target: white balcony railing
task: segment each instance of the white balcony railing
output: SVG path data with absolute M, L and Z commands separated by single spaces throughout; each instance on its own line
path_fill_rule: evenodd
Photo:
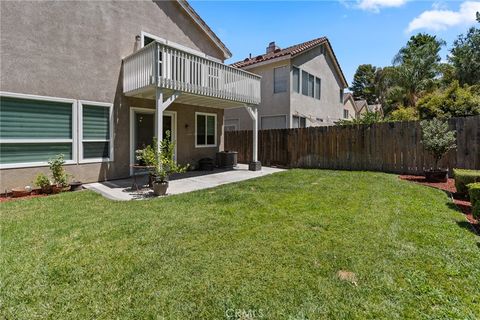
M 248 104 L 260 104 L 260 76 L 233 67 L 157 42 L 153 42 L 124 59 L 124 76 L 123 81 L 124 93 L 134 92 L 150 86 L 156 86 L 171 90 L 233 101 Z

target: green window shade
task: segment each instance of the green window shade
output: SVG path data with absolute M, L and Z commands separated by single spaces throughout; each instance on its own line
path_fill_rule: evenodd
M 207 143 L 208 145 L 212 145 L 215 144 L 215 117 L 213 116 L 207 116 Z
M 63 154 L 66 160 L 72 160 L 72 143 L 4 143 L 0 145 L 0 163 L 3 164 L 20 163 L 41 162 L 45 162 L 59 154 Z
M 110 140 L 110 123 L 109 108 L 107 107 L 97 106 L 83 105 L 83 139 L 88 140 Z
M 109 142 L 83 142 L 83 157 L 84 159 L 105 158 L 109 158 Z
M 204 115 L 197 115 L 197 145 L 205 145 L 206 143 L 206 116 Z
M 50 138 L 59 139 L 72 139 L 72 105 L 68 103 L 22 99 L 7 97 L 0 97 L 0 139 L 46 139 Z

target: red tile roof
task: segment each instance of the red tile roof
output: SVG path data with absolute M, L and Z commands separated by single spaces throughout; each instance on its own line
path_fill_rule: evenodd
M 316 39 L 305 42 L 288 47 L 284 49 L 278 49 L 273 52 L 268 53 L 257 56 L 233 63 L 231 66 L 238 68 L 243 68 L 251 66 L 258 63 L 286 56 L 292 58 L 298 55 L 319 45 L 324 44 L 328 44 L 329 47 L 343 81 L 346 88 L 348 85 L 342 70 L 334 53 L 329 41 L 327 37 L 321 37 Z

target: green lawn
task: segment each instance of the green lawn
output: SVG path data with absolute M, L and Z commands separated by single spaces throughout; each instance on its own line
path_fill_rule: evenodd
M 292 170 L 258 179 L 188 194 L 146 201 L 113 202 L 87 191 L 1 204 L 1 313 L 8 318 L 33 319 L 37 318 L 210 319 L 324 319 L 368 318 L 402 319 L 407 318 L 480 319 L 480 238 L 467 229 L 464 216 L 453 208 L 447 196 L 441 191 L 399 180 L 396 176 L 380 173 L 310 170 Z M 356 280 L 340 280 L 338 271 L 353 272 Z

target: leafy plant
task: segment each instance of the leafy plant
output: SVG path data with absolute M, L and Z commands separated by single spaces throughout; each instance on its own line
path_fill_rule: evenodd
M 377 112 L 372 112 L 368 111 L 368 112 L 361 114 L 359 118 L 349 120 L 345 120 L 343 119 L 337 122 L 336 124 L 341 125 L 350 125 L 365 124 L 370 125 L 375 123 L 379 123 L 383 121 L 381 114 Z
M 476 182 L 478 183 L 472 183 L 467 186 L 472 207 L 472 214 L 475 219 L 480 219 L 480 182 Z
M 409 121 L 418 120 L 418 117 L 416 109 L 411 107 L 400 107 L 392 112 L 388 118 L 388 121 Z
M 66 186 L 68 185 L 67 180 L 68 180 L 68 176 L 63 166 L 65 164 L 64 155 L 60 154 L 52 158 L 48 161 L 49 166 L 54 182 L 58 186 Z
M 52 184 L 51 183 L 49 179 L 45 174 L 41 173 L 39 173 L 36 177 L 34 183 L 37 187 L 39 187 L 43 189 L 48 187 Z
M 157 141 L 154 137 L 153 144 L 148 146 L 144 149 L 136 150 L 136 156 L 138 161 L 143 161 L 146 166 L 152 167 L 151 173 L 155 178 L 155 182 L 163 182 L 167 181 L 169 176 L 174 173 L 180 173 L 184 172 L 188 169 L 189 165 L 181 166 L 177 164 L 174 158 L 175 142 L 172 141 L 170 131 L 166 131 L 165 137 L 160 143 L 160 153 L 157 149 Z
M 438 163 L 443 156 L 450 150 L 456 148 L 456 139 L 455 134 L 457 133 L 453 130 L 449 130 L 447 122 L 436 118 L 429 121 L 425 120 L 420 123 L 422 131 L 422 142 L 424 149 L 430 152 L 434 158 L 434 170 L 438 170 Z

